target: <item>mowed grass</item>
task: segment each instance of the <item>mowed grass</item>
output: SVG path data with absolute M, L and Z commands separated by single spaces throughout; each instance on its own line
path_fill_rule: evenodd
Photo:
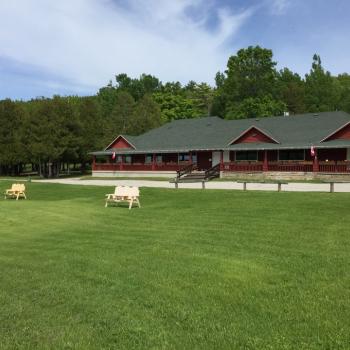
M 126 206 L 104 208 L 104 194 L 111 192 L 112 188 L 27 183 L 28 201 L 0 200 L 0 349 L 320 349 L 350 349 L 350 194 L 253 192 L 232 191 L 141 189 L 141 209 L 128 210 Z M 0 181 L 0 192 L 10 186 L 10 182 Z

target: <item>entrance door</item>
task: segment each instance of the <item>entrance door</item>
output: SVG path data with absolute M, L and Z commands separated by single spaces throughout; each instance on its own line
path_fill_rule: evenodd
M 208 151 L 204 151 L 202 152 L 197 152 L 197 165 L 199 170 L 207 170 L 211 168 L 212 166 L 212 152 Z

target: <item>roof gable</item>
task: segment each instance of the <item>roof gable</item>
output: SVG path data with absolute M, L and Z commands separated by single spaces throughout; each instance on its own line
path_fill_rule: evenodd
M 122 135 L 120 135 L 112 141 L 106 148 L 105 150 L 112 149 L 110 148 L 123 149 L 135 149 L 135 146 L 130 142 Z
M 262 130 L 255 126 L 252 126 L 246 130 L 237 137 L 230 142 L 229 145 L 240 143 L 279 143 L 279 142 Z
M 350 140 L 350 122 L 347 122 L 346 124 L 336 130 L 332 133 L 320 141 L 322 142 L 336 140 L 340 139 L 344 140 Z

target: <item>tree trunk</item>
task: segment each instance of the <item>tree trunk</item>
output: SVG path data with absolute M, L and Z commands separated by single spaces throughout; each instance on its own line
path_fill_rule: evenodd
M 52 176 L 52 164 L 50 160 L 49 159 L 48 166 L 48 177 L 51 178 Z

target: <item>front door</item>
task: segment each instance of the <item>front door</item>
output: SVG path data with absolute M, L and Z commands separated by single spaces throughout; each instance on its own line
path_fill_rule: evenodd
M 197 152 L 197 166 L 199 170 L 207 170 L 211 168 L 212 166 L 212 152 L 208 151 L 204 151 L 202 152 Z

